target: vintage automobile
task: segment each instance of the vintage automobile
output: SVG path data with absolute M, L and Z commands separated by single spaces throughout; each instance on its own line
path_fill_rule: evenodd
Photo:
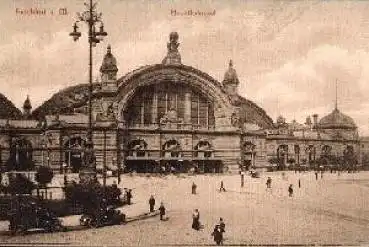
M 62 225 L 61 220 L 57 218 L 55 214 L 48 209 L 40 206 L 33 202 L 24 205 L 22 205 L 16 209 L 11 210 L 9 214 L 9 229 L 12 234 L 24 233 L 30 230 L 43 230 L 48 232 L 63 231 L 67 229 Z
M 101 208 L 95 212 L 91 212 L 83 214 L 80 219 L 80 225 L 90 227 L 100 227 L 110 225 L 115 225 L 124 224 L 126 219 L 126 215 L 115 209 L 111 206 L 109 206 L 105 208 Z
M 250 171 L 250 176 L 253 178 L 260 178 L 260 172 L 253 170 Z

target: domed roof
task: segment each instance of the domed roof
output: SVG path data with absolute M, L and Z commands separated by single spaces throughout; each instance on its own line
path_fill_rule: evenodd
M 250 100 L 244 98 L 238 95 L 239 99 L 239 108 L 240 106 L 239 119 L 241 124 L 254 124 L 258 126 L 263 129 L 272 128 L 273 126 L 273 120 L 267 114 L 264 109 L 260 107 L 255 103 Z
M 239 80 L 235 69 L 233 67 L 233 63 L 231 59 L 229 63 L 229 67 L 228 69 L 225 73 L 223 83 L 223 85 L 233 84 L 237 85 L 239 84 Z
M 356 129 L 357 127 L 353 119 L 350 117 L 342 113 L 336 108 L 331 112 L 331 113 L 324 117 L 319 121 L 319 128 L 324 129 Z

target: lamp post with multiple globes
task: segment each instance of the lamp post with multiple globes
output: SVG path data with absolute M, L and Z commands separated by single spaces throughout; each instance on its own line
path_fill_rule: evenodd
M 104 30 L 104 26 L 102 20 L 102 13 L 98 13 L 96 10 L 96 3 L 91 0 L 89 0 L 89 4 L 85 3 L 87 10 L 81 13 L 77 13 L 78 20 L 74 23 L 73 27 L 73 31 L 68 35 L 72 36 L 74 41 L 77 41 L 81 36 L 81 32 L 78 31 L 79 28 L 77 24 L 80 22 L 85 22 L 88 27 L 89 58 L 89 79 L 88 102 L 88 120 L 87 141 L 85 150 L 84 155 L 84 159 L 83 166 L 80 172 L 80 176 L 81 182 L 89 182 L 93 179 L 96 179 L 96 167 L 94 154 L 93 150 L 92 131 L 92 93 L 93 89 L 92 78 L 92 47 L 95 47 L 97 43 L 100 43 L 107 34 Z M 99 31 L 96 30 L 96 24 L 100 23 Z

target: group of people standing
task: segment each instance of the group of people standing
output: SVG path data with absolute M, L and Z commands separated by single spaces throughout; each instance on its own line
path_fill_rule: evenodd
M 215 225 L 215 226 L 211 235 L 213 238 L 216 244 L 219 245 L 223 244 L 223 233 L 225 233 L 225 225 L 224 220 L 220 217 L 219 223 Z M 200 221 L 200 213 L 198 209 L 195 209 L 192 215 L 192 229 L 193 229 L 198 231 L 203 228 L 203 226 Z M 197 193 L 196 188 L 197 190 L 197 185 L 193 182 L 191 187 L 192 191 L 191 193 L 195 195 Z M 219 192 L 226 192 L 225 186 L 223 181 L 221 181 L 219 189 Z
M 165 220 L 166 209 L 163 202 L 161 202 L 160 205 L 159 209 L 158 207 L 160 218 L 161 221 Z M 149 199 L 150 214 L 151 213 L 155 211 L 154 206 L 155 208 L 155 203 L 156 203 L 155 199 L 153 195 L 151 195 Z
M 220 224 L 215 225 L 214 229 L 211 235 L 212 235 L 216 244 L 219 245 L 223 244 L 223 233 L 225 233 L 225 224 L 222 218 L 220 218 L 219 223 Z
M 211 234 L 213 237 L 217 245 L 221 245 L 223 242 L 223 234 L 225 231 L 225 225 L 224 220 L 220 217 L 219 223 L 215 225 L 213 232 Z M 198 209 L 195 209 L 192 215 L 192 229 L 198 231 L 204 228 L 200 221 L 200 213 Z M 167 218 L 165 218 L 166 210 L 164 205 L 162 201 L 159 208 L 158 207 L 160 218 L 161 222 Z M 148 201 L 149 205 L 150 213 L 154 212 L 155 210 L 155 205 L 156 201 L 153 195 L 151 195 Z M 196 194 L 197 185 L 193 182 L 191 188 L 191 194 Z M 221 181 L 221 183 L 219 191 L 222 192 L 226 192 L 223 181 Z
M 223 219 L 221 218 L 220 217 L 219 223 L 215 225 L 213 232 L 211 234 L 216 244 L 219 245 L 223 244 L 223 233 L 225 233 L 225 224 Z M 195 209 L 192 216 L 193 221 L 192 222 L 192 229 L 199 231 L 199 230 L 203 228 L 203 225 L 201 225 L 200 220 L 200 214 L 198 209 Z
M 129 205 L 131 205 L 133 195 L 132 194 L 132 189 L 130 189 L 124 188 L 125 192 L 126 203 Z
M 267 191 L 268 190 L 271 190 L 272 186 L 272 181 L 271 177 L 268 177 L 266 183 L 267 188 L 266 186 Z M 290 184 L 288 188 L 288 192 L 290 198 L 291 197 L 293 196 L 293 184 Z M 301 183 L 300 179 L 298 180 L 299 188 L 301 187 Z

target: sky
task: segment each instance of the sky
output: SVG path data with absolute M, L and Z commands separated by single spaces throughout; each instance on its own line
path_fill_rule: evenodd
M 93 51 L 94 80 L 99 77 L 99 68 L 108 43 L 112 45 L 112 52 L 117 59 L 120 77 L 132 70 L 144 65 L 160 63 L 166 54 L 169 33 L 176 30 L 179 34 L 179 48 L 183 64 L 194 67 L 207 73 L 221 82 L 231 58 L 240 80 L 239 94 L 253 101 L 263 108 L 274 120 L 281 114 L 289 122 L 294 119 L 304 124 L 307 115 L 318 114 L 320 118 L 330 113 L 334 108 L 337 88 L 338 108 L 344 113 L 352 117 L 357 124 L 361 135 L 369 135 L 369 96 L 369 16 L 369 1 L 269 1 L 265 0 L 243 1 L 157 0 L 144 1 L 134 0 L 102 0 L 97 3 L 97 10 L 103 13 L 102 17 L 108 36 Z M 20 108 L 28 94 L 34 109 L 64 87 L 88 82 L 88 43 L 86 37 L 87 26 L 80 23 L 81 39 L 75 43 L 69 35 L 76 17 L 76 12 L 83 12 L 85 8 L 83 0 L 34 0 L 1 0 L 0 6 L 0 92 Z M 173 10 L 181 13 L 187 10 L 216 13 L 211 16 L 173 16 Z M 46 11 L 44 15 L 28 15 L 20 12 L 31 8 Z M 59 8 L 67 9 L 67 15 L 59 15 Z

